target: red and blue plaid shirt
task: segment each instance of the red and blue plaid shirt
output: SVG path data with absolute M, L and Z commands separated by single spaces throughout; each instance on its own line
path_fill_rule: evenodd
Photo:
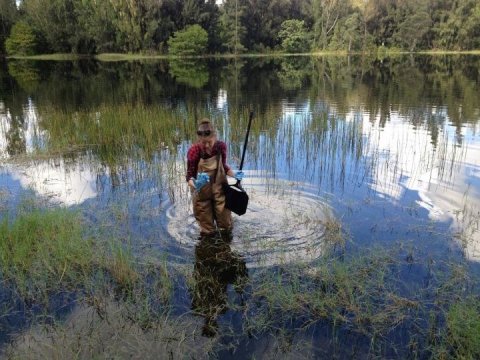
M 203 145 L 200 143 L 193 144 L 188 151 L 187 156 L 187 168 L 186 181 L 189 181 L 190 178 L 196 178 L 198 168 L 198 164 L 201 158 L 206 159 L 215 156 L 219 153 L 221 154 L 222 163 L 226 173 L 231 169 L 226 163 L 227 151 L 227 147 L 225 142 L 221 141 L 217 141 L 214 145 L 211 154 L 206 154 Z

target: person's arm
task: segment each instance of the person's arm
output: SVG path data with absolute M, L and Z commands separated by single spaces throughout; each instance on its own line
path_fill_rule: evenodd
M 188 151 L 187 156 L 187 169 L 186 180 L 190 188 L 195 189 L 195 180 L 197 173 L 197 169 L 200 158 L 200 152 L 197 146 L 193 145 Z

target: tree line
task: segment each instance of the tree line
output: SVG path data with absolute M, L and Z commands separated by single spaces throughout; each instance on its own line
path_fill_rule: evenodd
M 328 50 L 369 51 L 382 47 L 413 51 L 431 49 L 454 50 L 471 50 L 480 48 L 480 2 L 476 0 L 222 0 L 5 0 L 0 0 L 0 53 L 24 55 L 48 53 L 64 53 L 93 54 L 113 52 L 128 53 L 171 53 L 180 55 L 283 51 L 292 53 Z

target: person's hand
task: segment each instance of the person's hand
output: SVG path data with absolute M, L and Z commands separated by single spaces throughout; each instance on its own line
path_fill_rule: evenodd
M 188 186 L 193 190 L 195 190 L 195 178 L 190 178 L 188 182 Z
M 235 173 L 235 177 L 234 178 L 238 181 L 242 181 L 245 175 L 243 171 L 238 171 Z
M 210 179 L 209 175 L 206 173 L 202 172 L 197 175 L 197 178 L 194 184 L 197 191 L 200 191 L 202 187 L 209 183 Z

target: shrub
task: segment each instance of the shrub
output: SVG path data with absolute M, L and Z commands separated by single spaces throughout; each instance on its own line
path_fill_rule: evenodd
M 27 23 L 23 21 L 19 21 L 12 27 L 10 35 L 7 39 L 5 43 L 5 47 L 8 55 L 32 55 L 35 53 L 36 45 L 36 37 L 31 27 Z
M 205 53 L 207 48 L 208 40 L 208 34 L 202 27 L 197 24 L 189 26 L 188 25 L 185 29 L 175 32 L 172 37 L 168 40 L 169 52 L 170 54 L 180 56 L 184 56 L 201 55 Z
M 289 53 L 298 53 L 305 52 L 309 50 L 310 46 L 308 35 L 305 26 L 304 21 L 296 20 L 287 20 L 282 23 L 280 32 L 278 36 L 281 42 L 281 45 L 284 50 Z

